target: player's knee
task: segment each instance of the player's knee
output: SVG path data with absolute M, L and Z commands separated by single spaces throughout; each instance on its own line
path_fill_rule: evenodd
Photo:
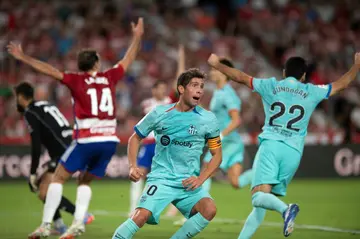
M 151 212 L 149 210 L 142 208 L 137 208 L 133 214 L 132 219 L 135 223 L 137 226 L 141 228 L 148 220 L 151 215 Z
M 42 201 L 44 201 L 46 197 L 47 192 L 44 190 L 40 190 L 38 194 L 38 198 Z
M 237 177 L 233 175 L 228 175 L 228 178 L 230 183 L 233 188 L 237 189 L 239 188 L 238 177 Z
M 216 216 L 217 210 L 216 206 L 213 200 L 209 198 L 210 199 L 205 200 L 201 208 L 202 210 L 200 212 L 203 217 L 209 221 L 210 221 Z
M 253 196 L 256 192 L 259 192 L 270 193 L 272 189 L 272 186 L 268 184 L 264 184 L 256 186 L 252 189 L 251 193 L 252 193 Z
M 92 181 L 96 178 L 96 176 L 88 172 L 83 172 L 85 173 L 81 173 L 78 178 L 77 182 L 79 186 L 82 185 L 87 185 L 89 186 Z
M 53 176 L 52 182 L 57 183 L 63 184 L 70 178 L 72 174 L 67 171 L 66 170 L 60 163 L 56 169 L 56 170 Z
M 214 203 L 212 206 L 211 204 L 210 208 L 209 206 L 205 212 L 201 213 L 203 217 L 209 221 L 210 221 L 215 217 L 217 212 L 217 209 Z
M 92 180 L 93 179 L 87 179 L 89 178 L 80 177 L 82 178 L 78 178 L 77 181 L 77 182 L 79 186 L 81 185 L 85 185 L 89 186 Z
M 252 206 L 255 207 L 259 207 L 261 204 L 261 196 L 262 192 L 258 192 L 252 195 Z
M 53 183 L 57 183 L 64 184 L 66 182 L 66 178 L 64 177 L 60 174 L 54 174 L 52 181 Z

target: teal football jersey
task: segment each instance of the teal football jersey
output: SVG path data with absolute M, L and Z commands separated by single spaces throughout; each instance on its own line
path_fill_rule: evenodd
M 182 187 L 182 180 L 194 176 L 200 175 L 200 156 L 202 155 L 204 147 L 208 140 L 214 138 L 219 137 L 220 132 L 217 119 L 213 113 L 204 109 L 200 106 L 196 106 L 193 111 L 185 112 L 179 112 L 175 107 L 174 103 L 169 105 L 162 105 L 157 107 L 149 113 L 134 127 L 135 131 L 140 137 L 144 138 L 152 131 L 154 131 L 156 142 L 155 154 L 153 158 L 150 174 L 148 176 L 148 181 L 157 180 L 163 181 L 166 185 L 178 187 Z
M 254 78 L 252 81 L 253 90 L 261 95 L 265 114 L 265 122 L 262 129 L 263 131 L 259 136 L 260 139 L 270 139 L 282 141 L 302 153 L 307 133 L 307 129 L 311 115 L 319 103 L 323 100 L 328 98 L 331 92 L 332 85 L 322 85 L 304 84 L 292 77 L 289 77 L 279 81 L 274 78 L 264 79 L 260 79 Z
M 219 124 L 220 130 L 221 131 L 228 127 L 229 123 L 231 122 L 231 118 L 229 115 L 229 111 L 234 109 L 240 111 L 241 105 L 241 100 L 237 95 L 234 89 L 227 83 L 222 89 L 216 89 L 213 94 L 210 104 L 210 109 L 215 115 L 218 120 Z M 235 141 L 239 143 L 243 143 L 239 134 L 236 129 L 222 139 L 223 142 L 230 141 Z

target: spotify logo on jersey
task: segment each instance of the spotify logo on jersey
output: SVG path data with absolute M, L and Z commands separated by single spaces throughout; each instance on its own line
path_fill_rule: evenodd
M 169 145 L 170 141 L 170 137 L 166 135 L 163 135 L 160 140 L 161 144 L 164 146 L 165 146 Z

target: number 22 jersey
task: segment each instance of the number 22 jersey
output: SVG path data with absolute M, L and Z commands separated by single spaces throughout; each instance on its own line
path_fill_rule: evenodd
M 319 103 L 323 100 L 328 98 L 331 92 L 332 85 L 321 85 L 305 84 L 292 77 L 289 77 L 279 81 L 274 78 L 264 79 L 252 78 L 252 84 L 253 91 L 259 93 L 262 99 L 265 116 L 265 122 L 262 129 L 263 131 L 259 136 L 260 141 L 264 139 L 269 139 L 281 141 L 293 148 L 302 153 L 308 126 L 311 115 Z
M 116 65 L 115 67 L 103 72 L 97 72 L 91 75 L 85 72 L 77 73 L 65 73 L 62 82 L 64 85 L 70 89 L 72 97 L 75 117 L 75 121 L 73 137 L 79 143 L 102 142 L 108 141 L 119 142 L 119 140 L 116 134 L 116 109 L 115 100 L 116 84 L 124 75 L 124 68 L 120 65 Z

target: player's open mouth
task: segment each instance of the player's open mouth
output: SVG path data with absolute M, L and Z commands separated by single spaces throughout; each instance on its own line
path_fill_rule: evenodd
M 199 97 L 195 97 L 194 95 L 193 99 L 195 100 L 199 100 L 201 98 Z

